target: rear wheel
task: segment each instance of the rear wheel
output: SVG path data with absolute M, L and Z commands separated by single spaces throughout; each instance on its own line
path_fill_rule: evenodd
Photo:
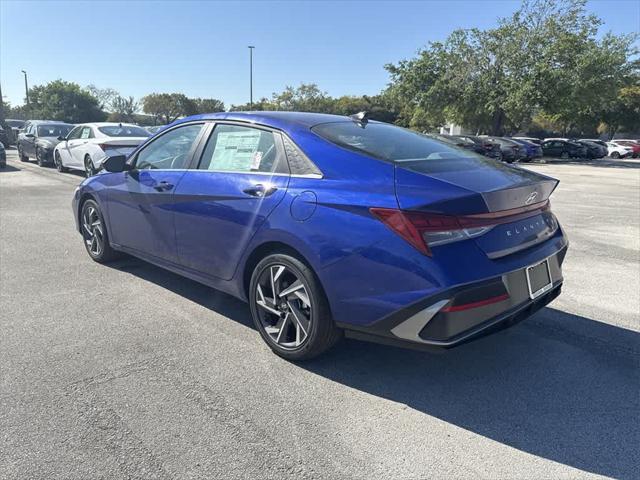
M 611 155 L 610 154 L 611 158 L 615 159 L 619 159 L 620 157 L 620 153 L 616 151 L 614 151 Z
M 263 259 L 254 269 L 250 284 L 250 306 L 254 322 L 263 339 L 276 354 L 288 360 L 306 360 L 317 356 L 335 344 L 341 336 L 341 332 L 333 322 L 325 296 L 313 271 L 298 259 L 286 254 L 272 254 Z
M 119 257 L 119 253 L 111 248 L 107 231 L 103 218 L 98 205 L 94 200 L 87 200 L 82 204 L 81 216 L 80 220 L 83 239 L 87 252 L 92 259 L 99 263 L 105 263 L 113 260 Z
M 565 159 L 569 159 L 570 156 L 568 151 L 563 151 L 560 156 L 560 158 Z
M 96 172 L 94 165 L 89 155 L 87 155 L 84 160 L 85 172 L 86 176 L 89 177 L 93 176 L 97 173 Z
M 67 172 L 68 170 L 62 163 L 61 157 L 59 152 L 56 150 L 54 154 L 54 163 L 58 171 L 62 173 Z
M 29 161 L 29 157 L 25 155 L 21 146 L 18 146 L 18 155 L 21 162 L 27 162 Z

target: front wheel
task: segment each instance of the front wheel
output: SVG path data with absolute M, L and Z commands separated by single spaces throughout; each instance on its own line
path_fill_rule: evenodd
M 263 339 L 276 354 L 288 360 L 307 360 L 318 356 L 336 343 L 341 336 L 341 332 L 333 322 L 324 293 L 313 271 L 298 259 L 284 254 L 272 254 L 263 259 L 255 268 L 251 277 L 249 297 L 253 320 Z
M 570 155 L 569 156 L 569 152 L 565 151 L 564 150 L 561 154 L 560 158 L 563 159 L 569 159 Z
M 95 261 L 99 263 L 106 263 L 119 257 L 119 253 L 111 248 L 107 231 L 104 220 L 97 203 L 93 200 L 87 200 L 82 204 L 81 217 L 81 224 L 82 234 L 86 250 L 90 257 Z
M 615 159 L 619 159 L 620 157 L 620 153 L 615 151 L 610 155 L 611 157 L 611 158 Z
M 63 173 L 68 171 L 66 167 L 62 164 L 60 153 L 56 150 L 54 154 L 54 163 L 58 172 Z
M 36 158 L 38 166 L 43 167 L 44 167 L 46 162 L 45 161 L 43 158 L 43 154 L 41 150 L 38 148 L 36 148 Z

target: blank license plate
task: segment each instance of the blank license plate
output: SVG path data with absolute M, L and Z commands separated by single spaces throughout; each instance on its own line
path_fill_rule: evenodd
M 526 273 L 530 299 L 534 299 L 538 297 L 551 289 L 552 285 L 551 276 L 548 259 L 534 265 L 526 268 Z

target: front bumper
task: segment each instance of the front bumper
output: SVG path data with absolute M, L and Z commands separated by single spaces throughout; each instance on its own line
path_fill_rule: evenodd
M 560 293 L 563 281 L 561 266 L 567 251 L 566 245 L 562 250 L 547 258 L 551 280 L 551 288 L 543 294 L 534 299 L 530 298 L 525 268 L 506 273 L 498 277 L 456 287 L 427 298 L 365 328 L 350 329 L 345 333 L 350 337 L 405 346 L 449 348 L 454 347 L 524 320 L 555 299 Z

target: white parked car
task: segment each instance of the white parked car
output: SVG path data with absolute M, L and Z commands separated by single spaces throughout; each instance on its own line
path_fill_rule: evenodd
M 89 176 L 94 175 L 101 165 L 103 160 L 108 156 L 117 155 L 128 155 L 141 143 L 149 137 L 150 133 L 144 129 L 135 125 L 122 123 L 90 123 L 78 125 L 54 148 L 54 162 L 58 170 L 62 172 L 69 169 L 82 170 Z
M 621 145 L 611 142 L 607 142 L 608 156 L 612 158 L 618 158 L 631 157 L 633 154 L 633 148 L 628 146 Z

